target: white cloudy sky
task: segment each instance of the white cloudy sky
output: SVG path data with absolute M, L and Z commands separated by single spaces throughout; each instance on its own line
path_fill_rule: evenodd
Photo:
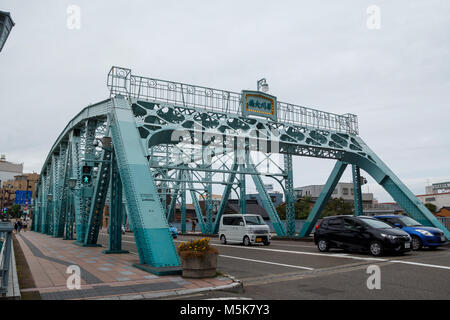
M 266 77 L 270 85 L 270 92 L 280 100 L 336 113 L 356 113 L 359 118 L 360 135 L 366 142 L 416 194 L 424 193 L 425 183 L 450 180 L 450 1 L 363 1 L 244 1 L 128 1 L 0 0 L 0 10 L 10 12 L 16 24 L 0 56 L 0 153 L 6 154 L 9 161 L 24 162 L 25 171 L 39 171 L 53 142 L 70 119 L 85 106 L 108 97 L 106 75 L 112 65 L 129 67 L 136 74 L 236 91 L 255 88 L 257 78 Z M 295 162 L 295 186 L 324 183 L 333 165 L 332 161 L 296 157 Z M 81 10 L 81 29 L 72 31 L 66 27 L 68 5 L 78 5 Z M 381 11 L 381 30 L 367 29 L 368 5 L 378 5 Z M 370 179 L 363 191 L 374 192 L 379 201 L 390 201 L 390 196 Z M 341 180 L 350 181 L 350 171 Z

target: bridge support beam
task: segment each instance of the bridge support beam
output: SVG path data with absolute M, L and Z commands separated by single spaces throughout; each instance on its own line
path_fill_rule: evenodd
M 274 229 L 278 236 L 286 236 L 286 231 L 280 219 L 272 201 L 267 192 L 261 179 L 260 175 L 256 174 L 251 174 L 252 179 L 261 198 L 262 203 L 264 208 L 268 214 L 272 223 Z M 254 165 L 249 160 L 247 164 L 249 173 L 256 173 L 257 171 Z
M 112 139 L 118 166 L 125 193 L 128 210 L 128 216 L 135 239 L 140 262 L 136 267 L 158 274 L 180 274 L 180 261 L 173 241 L 161 202 L 158 196 L 158 192 L 146 158 L 146 152 L 144 152 L 128 100 L 116 98 L 114 102 L 115 106 L 112 111 L 111 127 Z
M 360 170 L 359 166 L 356 165 L 352 165 L 353 186 L 354 202 L 354 215 L 359 216 L 359 215 L 363 215 L 362 196 L 361 185 L 361 179 Z
M 192 173 L 188 172 L 189 179 L 189 183 L 188 181 L 190 192 L 190 194 L 193 202 L 196 215 L 198 223 L 200 227 L 201 233 L 206 234 L 207 234 L 207 227 L 204 220 L 203 213 L 198 201 L 198 198 L 195 191 L 192 181 L 193 177 Z
M 331 196 L 332 193 L 340 179 L 347 166 L 347 164 L 340 161 L 337 161 L 323 189 L 302 228 L 298 236 L 298 237 L 302 237 L 309 236 L 323 209 L 326 205 Z
M 181 186 L 181 233 L 186 233 L 186 184 L 185 180 L 186 175 L 184 170 L 181 170 L 182 174 L 181 175 L 181 181 L 182 179 Z
M 213 233 L 218 233 L 221 217 L 224 213 L 227 206 L 228 201 L 236 175 L 236 172 L 239 166 L 236 156 L 235 157 L 232 167 L 231 172 L 228 177 L 227 183 L 224 190 L 218 211 L 217 210 L 213 231 Z
M 292 159 L 292 155 L 286 154 L 284 156 L 284 160 L 285 182 L 285 188 L 286 210 L 286 227 L 288 236 L 295 236 L 295 200 L 294 195 L 293 176 Z
M 103 253 L 108 254 L 125 253 L 129 252 L 126 250 L 122 250 L 122 236 L 123 210 L 122 200 L 123 196 L 122 191 L 122 182 L 120 178 L 120 175 L 116 161 L 116 157 L 114 155 L 114 151 L 112 151 L 111 156 L 111 178 L 110 201 L 110 216 L 108 230 L 109 230 L 108 249 L 103 251 Z
M 111 150 L 104 149 L 103 154 L 102 161 L 99 166 L 92 199 L 90 209 L 88 220 L 87 219 L 86 233 L 83 245 L 86 246 L 100 246 L 97 244 L 98 236 L 102 222 L 103 212 L 106 200 L 107 192 L 109 187 L 110 179 L 111 157 Z

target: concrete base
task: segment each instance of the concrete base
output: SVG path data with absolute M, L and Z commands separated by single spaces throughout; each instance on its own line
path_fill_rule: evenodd
M 127 250 L 103 250 L 102 253 L 107 254 L 125 254 L 130 252 Z
M 166 267 L 154 267 L 144 264 L 133 264 L 133 266 L 141 270 L 157 275 L 180 275 L 182 274 L 182 270 L 180 266 Z
M 77 241 L 76 241 L 74 242 L 73 243 L 73 244 L 84 247 L 104 247 L 100 244 L 90 244 L 86 245 L 83 243 L 81 243 Z

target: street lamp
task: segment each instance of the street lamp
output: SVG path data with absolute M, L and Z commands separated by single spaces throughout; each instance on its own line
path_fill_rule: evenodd
M 267 83 L 265 78 L 263 78 L 257 81 L 257 90 L 260 91 L 264 92 L 264 93 L 268 92 L 269 88 L 269 85 Z
M 8 37 L 13 26 L 15 25 L 13 21 L 9 12 L 6 12 L 0 11 L 0 53 Z

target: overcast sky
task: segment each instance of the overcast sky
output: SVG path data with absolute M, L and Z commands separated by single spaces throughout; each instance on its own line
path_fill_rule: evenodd
M 423 194 L 427 182 L 450 181 L 450 1 L 319 1 L 186 1 L 86 1 L 42 0 L 38 1 L 0 0 L 0 10 L 10 12 L 16 24 L 0 56 L 0 154 L 7 154 L 7 160 L 24 163 L 25 172 L 40 171 L 51 145 L 71 118 L 87 105 L 107 98 L 106 76 L 112 64 L 131 68 L 134 74 L 195 84 L 239 92 L 243 89 L 256 89 L 256 80 L 265 77 L 270 85 L 270 93 L 277 96 L 279 100 L 335 113 L 353 113 L 359 116 L 360 136 L 415 194 Z M 295 157 L 294 186 L 325 183 L 335 161 Z M 67 7 L 74 4 L 80 8 L 80 29 L 69 29 Z M 370 178 L 363 190 L 373 192 L 380 201 L 391 201 L 390 196 Z M 375 16 L 366 9 L 375 4 L 380 10 L 380 29 L 370 29 L 366 22 Z M 341 181 L 351 181 L 351 173 L 348 169 Z

